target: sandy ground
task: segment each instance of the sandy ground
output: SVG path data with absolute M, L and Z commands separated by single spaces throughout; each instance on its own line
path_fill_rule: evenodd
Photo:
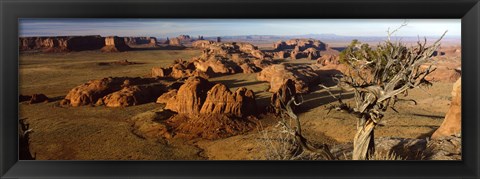
M 112 76 L 143 76 L 148 75 L 152 66 L 167 66 L 174 60 L 179 58 L 188 59 L 199 54 L 199 50 L 147 50 L 116 53 L 104 53 L 92 51 L 51 54 L 20 54 L 20 94 L 43 93 L 55 100 L 48 103 L 33 104 L 19 103 L 19 118 L 25 118 L 33 130 L 31 137 L 31 150 L 39 160 L 203 160 L 207 159 L 224 160 L 265 159 L 265 150 L 268 146 L 263 139 L 265 129 L 273 129 L 278 119 L 270 115 L 261 115 L 259 120 L 262 125 L 248 133 L 214 141 L 202 140 L 185 141 L 180 139 L 160 141 L 150 141 L 137 136 L 131 132 L 131 125 L 128 120 L 134 115 L 157 108 L 163 108 L 161 104 L 150 103 L 131 107 L 121 108 L 93 107 L 88 106 L 78 107 L 58 107 L 57 102 L 64 97 L 70 89 L 89 80 Z M 385 124 L 375 130 L 376 137 L 389 136 L 412 138 L 428 138 L 441 123 L 449 106 L 450 94 L 453 83 L 435 83 L 432 87 L 425 89 L 415 89 L 410 92 L 408 97 L 417 100 L 418 104 L 406 103 L 397 104 L 398 114 L 391 109 L 384 118 Z M 315 144 L 325 143 L 335 145 L 352 141 L 355 131 L 356 119 L 351 115 L 335 111 L 328 113 L 327 106 L 336 102 L 323 90 L 318 90 L 304 96 L 305 102 L 299 109 L 299 114 L 306 137 Z M 209 79 L 212 81 L 224 83 L 233 90 L 242 86 L 254 90 L 259 106 L 268 105 L 271 93 L 267 92 L 268 83 L 256 81 L 256 74 L 236 74 Z M 143 63 L 129 66 L 107 66 L 97 65 L 101 62 L 111 62 L 125 59 L 134 62 Z M 300 60 L 293 63 L 311 63 L 312 61 Z M 344 94 L 345 97 L 352 97 L 352 94 Z

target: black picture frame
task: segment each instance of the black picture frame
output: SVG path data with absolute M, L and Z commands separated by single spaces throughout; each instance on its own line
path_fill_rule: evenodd
M 26 0 L 0 0 L 1 33 L 0 88 L 0 163 L 0 177 L 5 178 L 103 178 L 107 177 L 118 178 L 161 178 L 293 178 L 438 178 L 480 178 L 479 107 L 480 45 L 480 4 L 478 0 L 324 0 L 296 0 L 243 0 L 239 1 L 229 0 L 220 1 L 216 0 L 179 0 L 141 1 L 127 0 L 123 1 L 93 0 L 40 0 L 36 1 Z M 18 18 L 397 18 L 401 19 L 410 18 L 461 18 L 462 38 L 462 123 L 462 161 L 18 161 L 17 126 L 18 110 Z

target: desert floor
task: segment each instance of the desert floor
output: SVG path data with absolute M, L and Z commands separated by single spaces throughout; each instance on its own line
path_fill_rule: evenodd
M 72 88 L 93 79 L 98 79 L 110 76 L 149 76 L 152 66 L 167 66 L 177 58 L 189 59 L 200 54 L 200 50 L 149 50 L 114 53 L 102 53 L 98 51 L 89 51 L 65 53 L 21 53 L 19 64 L 19 93 L 24 95 L 42 93 L 54 100 L 48 103 L 31 104 L 23 103 L 19 104 L 19 118 L 24 118 L 33 130 L 31 134 L 31 150 L 38 160 L 213 160 L 265 159 L 265 148 L 269 146 L 261 139 L 264 134 L 263 129 L 274 128 L 277 118 L 270 115 L 259 115 L 261 125 L 256 129 L 244 134 L 217 140 L 207 140 L 199 139 L 186 141 L 181 139 L 158 141 L 150 141 L 137 136 L 131 132 L 130 118 L 142 112 L 163 107 L 162 104 L 151 103 L 123 108 L 93 107 L 89 106 L 75 107 L 60 107 L 58 104 Z M 407 138 L 427 138 L 440 126 L 449 107 L 453 83 L 445 83 L 435 82 L 432 87 L 410 90 L 408 98 L 417 99 L 417 106 L 410 102 L 399 103 L 396 107 L 399 113 L 389 109 L 384 119 L 384 124 L 375 130 L 376 137 L 389 136 Z M 309 140 L 315 143 L 326 143 L 330 145 L 342 144 L 352 141 L 355 133 L 356 119 L 351 115 L 336 111 L 328 111 L 327 106 L 336 101 L 320 88 L 304 97 L 305 103 L 300 106 L 299 116 L 303 124 L 303 130 Z M 256 81 L 256 74 L 235 74 L 208 79 L 211 81 L 224 83 L 233 90 L 239 87 L 245 87 L 255 91 L 258 105 L 268 105 L 271 93 L 266 92 L 269 83 Z M 112 62 L 126 60 L 140 64 L 126 66 L 116 65 L 101 65 L 102 62 Z M 291 62 L 299 64 L 316 62 L 304 59 Z M 352 97 L 352 94 L 345 93 L 345 97 Z

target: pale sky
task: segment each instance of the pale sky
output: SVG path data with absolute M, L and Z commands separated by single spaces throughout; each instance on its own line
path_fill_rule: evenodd
M 19 36 L 62 36 L 71 35 L 136 36 L 173 37 L 184 34 L 194 36 L 202 35 L 206 37 L 211 36 L 252 35 L 294 35 L 317 34 L 333 34 L 347 36 L 386 36 L 386 30 L 398 27 L 405 21 L 409 24 L 398 31 L 397 36 L 440 36 L 444 31 L 448 30 L 447 36 L 458 37 L 461 35 L 461 19 L 99 19 L 63 19 L 21 18 L 19 21 Z

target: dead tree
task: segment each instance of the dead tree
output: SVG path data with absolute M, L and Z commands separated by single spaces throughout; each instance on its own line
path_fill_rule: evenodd
M 423 42 L 418 41 L 416 45 L 408 47 L 399 41 L 392 42 L 390 39 L 391 34 L 399 29 L 395 29 L 392 33 L 388 32 L 388 39 L 374 48 L 369 47 L 368 44 L 362 44 L 355 40 L 342 54 L 342 62 L 346 64 L 349 68 L 348 72 L 344 72 L 344 74 L 333 77 L 337 84 L 336 86 L 344 90 L 354 92 L 354 106 L 350 106 L 343 102 L 341 98 L 337 98 L 340 104 L 333 107 L 353 114 L 357 117 L 357 131 L 354 138 L 353 160 L 368 160 L 375 151 L 374 146 L 374 129 L 379 122 L 383 119 L 385 111 L 391 109 L 395 111 L 395 104 L 400 101 L 415 101 L 411 99 L 400 99 L 399 96 L 407 97 L 409 89 L 420 87 L 422 85 L 431 85 L 431 83 L 424 78 L 429 74 L 435 70 L 432 65 L 426 66 L 426 63 L 434 53 L 440 45 L 440 41 L 444 36 L 446 32 L 436 41 L 432 45 L 426 46 L 426 37 Z
M 300 121 L 298 117 L 292 108 L 293 104 L 297 106 L 303 103 L 303 98 L 299 95 L 295 94 L 291 95 L 287 95 L 288 92 L 293 93 L 289 91 L 284 92 L 286 93 L 280 94 L 284 96 L 280 97 L 282 105 L 278 110 L 282 119 L 279 123 L 282 129 L 280 132 L 289 134 L 293 139 L 298 146 L 301 151 L 296 153 L 301 154 L 304 150 L 318 154 L 323 158 L 327 160 L 333 160 L 335 159 L 334 155 L 330 151 L 328 145 L 322 144 L 316 147 L 309 142 L 302 134 L 302 130 Z M 290 99 L 283 97 L 285 96 L 290 96 Z M 283 99 L 289 100 L 285 102 Z

